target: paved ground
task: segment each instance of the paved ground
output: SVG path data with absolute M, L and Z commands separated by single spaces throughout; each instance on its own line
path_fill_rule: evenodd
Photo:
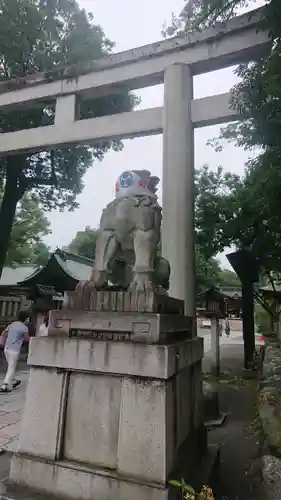
M 224 333 L 220 339 L 220 346 L 231 344 L 232 345 L 242 345 L 243 347 L 243 336 L 242 332 L 236 331 L 233 332 L 232 331 L 229 337 L 227 337 Z M 204 338 L 204 352 L 207 353 L 210 351 L 211 345 L 211 340 L 210 329 L 198 329 L 197 334 L 202 337 Z M 264 341 L 260 341 L 260 334 L 256 334 L 256 346 L 264 345 Z
M 28 370 L 18 371 L 18 378 L 22 380 L 22 384 L 12 392 L 6 394 L 0 393 L 0 450 L 4 448 L 13 451 L 16 449 L 20 430 L 20 423 L 23 407 L 28 375 Z M 3 379 L 3 375 L 1 372 L 0 379 L 0 384 L 2 384 Z

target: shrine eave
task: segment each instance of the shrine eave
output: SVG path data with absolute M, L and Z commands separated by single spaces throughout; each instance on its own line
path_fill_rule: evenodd
M 36 270 L 22 281 L 17 283 L 21 286 L 28 287 L 33 287 L 39 285 L 52 286 L 59 292 L 69 290 L 73 290 L 80 280 L 86 280 L 90 278 L 92 267 L 92 261 L 68 252 L 57 249 L 54 253 L 52 253 L 47 263 Z

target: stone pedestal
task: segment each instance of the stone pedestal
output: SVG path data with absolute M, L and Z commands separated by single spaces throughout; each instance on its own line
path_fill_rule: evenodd
M 199 455 L 206 449 L 202 407 L 201 364 L 203 353 L 203 342 L 201 338 L 191 338 L 190 320 L 181 314 L 160 315 L 156 313 L 66 310 L 51 312 L 49 336 L 31 340 L 28 362 L 31 367 L 24 412 L 22 419 L 19 450 L 12 458 L 9 483 L 54 496 L 78 500 L 156 500 L 172 498 L 176 491 L 167 487 L 169 478 L 179 478 L 189 468 L 194 467 Z

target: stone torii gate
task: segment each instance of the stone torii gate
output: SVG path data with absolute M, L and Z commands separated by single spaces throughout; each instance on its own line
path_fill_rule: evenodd
M 230 93 L 193 100 L 193 76 L 254 59 L 268 51 L 268 35 L 264 32 L 257 32 L 262 10 L 258 9 L 250 14 L 245 14 L 213 28 L 179 38 L 170 39 L 108 56 L 92 63 L 91 67 L 78 71 L 79 75 L 71 76 L 71 70 L 65 70 L 63 77 L 49 77 L 44 74 L 36 74 L 19 81 L 6 82 L 0 85 L 0 113 L 24 106 L 31 107 L 56 102 L 54 125 L 0 134 L 0 155 L 6 155 L 52 149 L 67 145 L 99 140 L 118 138 L 123 139 L 163 133 L 163 209 L 162 252 L 171 264 L 170 292 L 172 296 L 185 300 L 187 316 L 195 316 L 194 207 L 194 128 L 226 122 L 239 118 L 230 105 Z M 80 120 L 77 111 L 77 98 L 81 99 L 113 93 L 123 84 L 129 89 L 138 89 L 164 82 L 164 106 L 90 119 Z

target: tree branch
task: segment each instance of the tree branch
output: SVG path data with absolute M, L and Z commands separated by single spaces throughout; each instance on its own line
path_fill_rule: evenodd
M 25 178 L 25 182 L 27 187 L 27 189 L 31 189 L 32 187 L 40 185 L 49 186 L 53 186 L 54 184 L 53 178 L 52 177 L 48 178 L 34 177 L 30 177 L 32 178 Z
M 55 170 L 54 157 L 54 152 L 52 149 L 50 154 L 51 164 L 51 174 L 52 186 L 53 184 L 56 188 L 58 186 L 58 182 Z

